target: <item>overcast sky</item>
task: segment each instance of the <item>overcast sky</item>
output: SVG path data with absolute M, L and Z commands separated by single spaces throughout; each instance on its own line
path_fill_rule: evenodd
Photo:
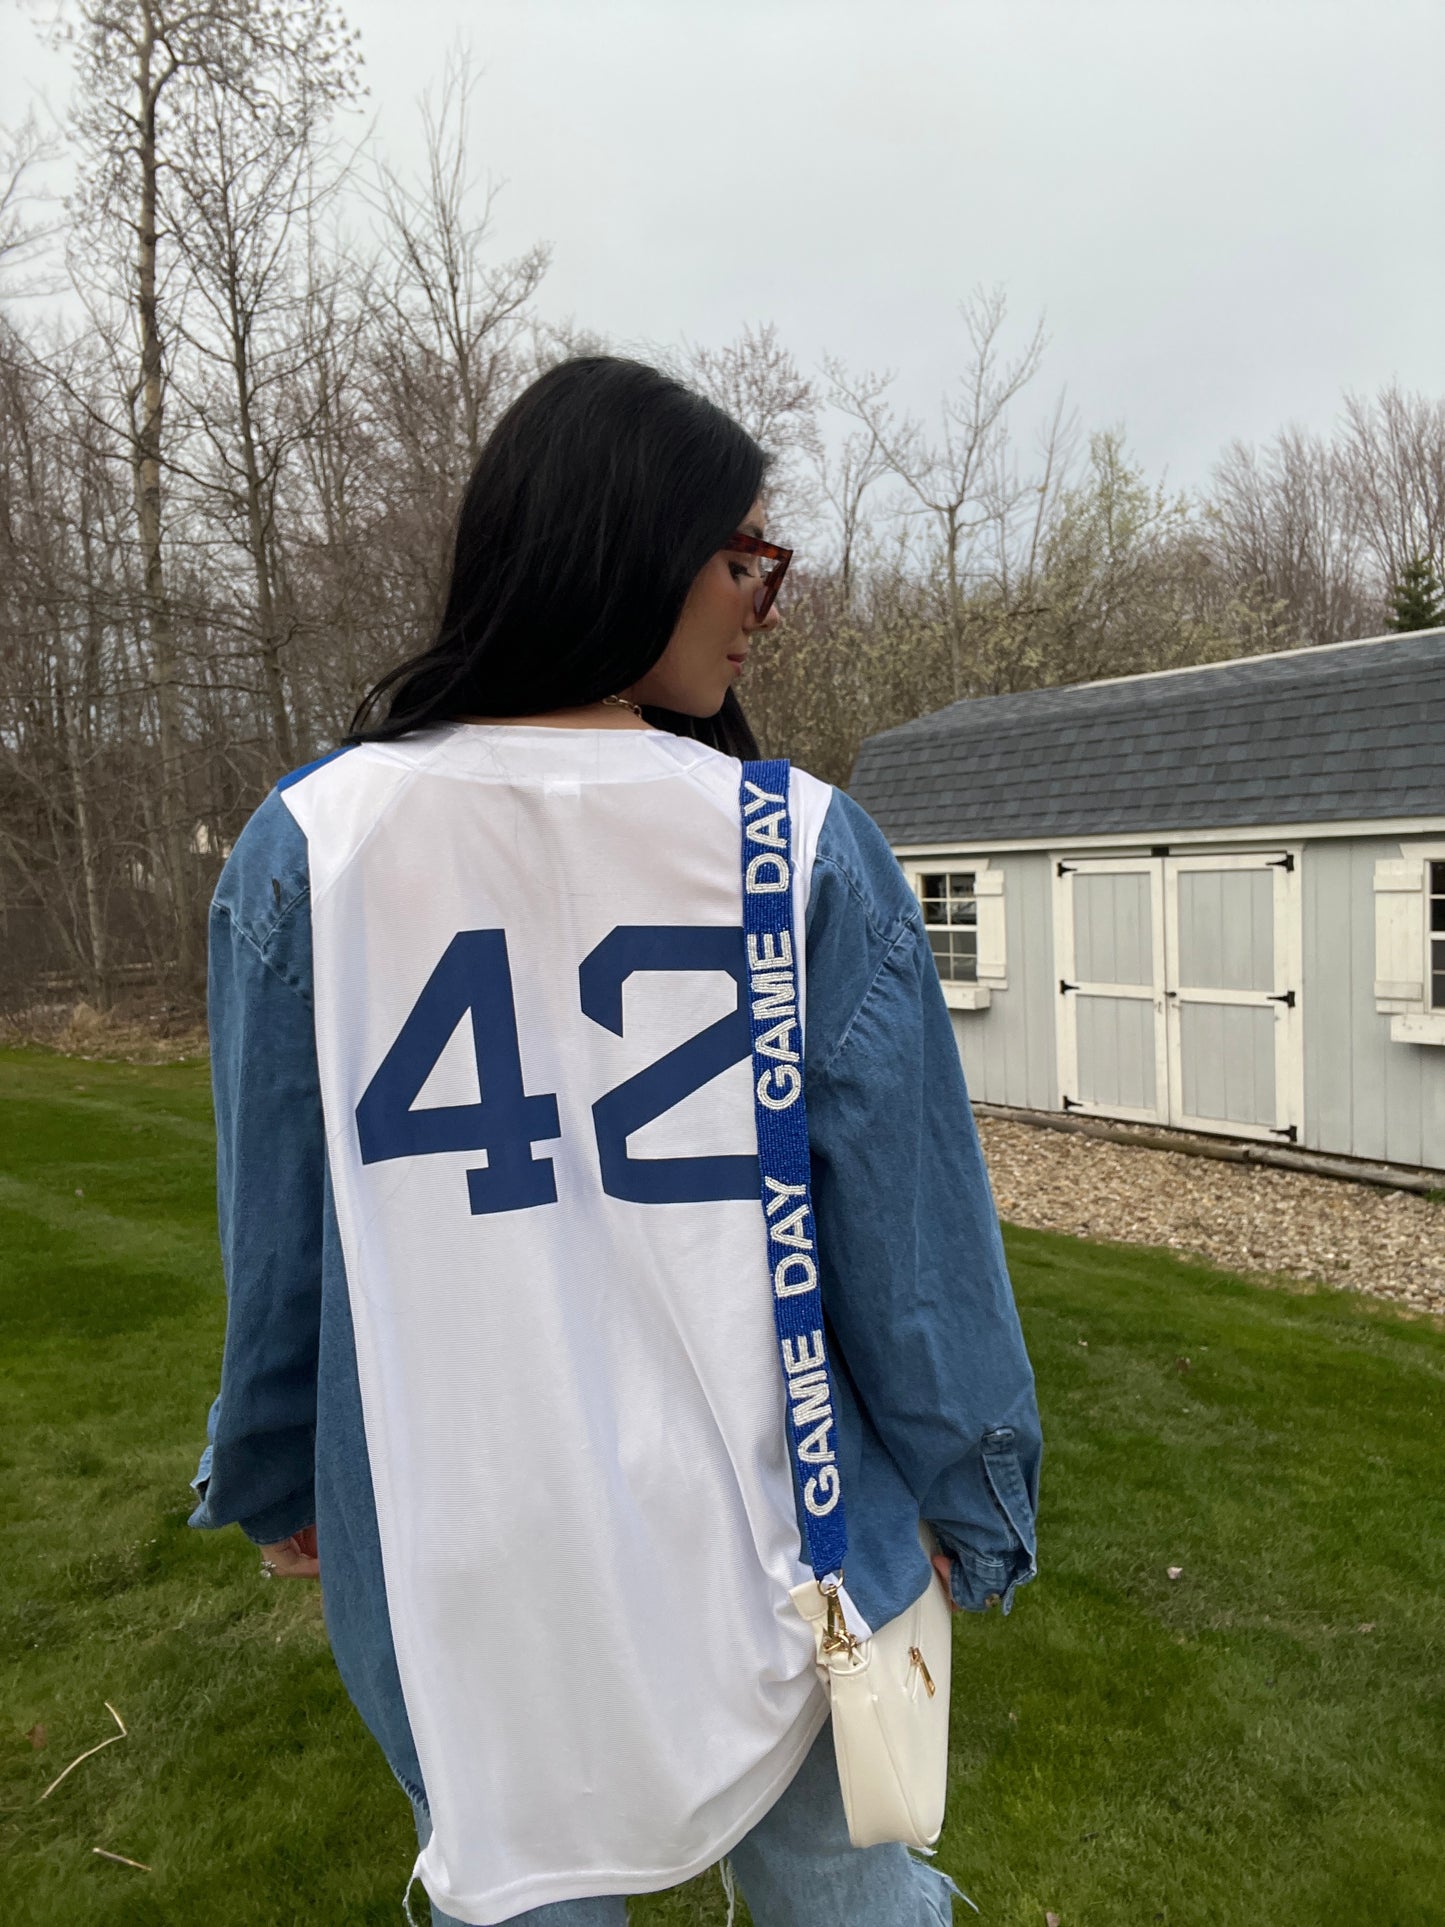
M 464 37 L 478 65 L 473 164 L 499 187 L 493 236 L 500 256 L 545 239 L 554 250 L 540 305 L 630 345 L 646 338 L 719 344 L 769 320 L 809 373 L 829 350 L 855 369 L 895 369 L 900 404 L 933 415 L 963 356 L 958 304 L 977 283 L 1005 285 L 1019 340 L 1042 313 L 1050 337 L 1035 412 L 1063 385 L 1086 427 L 1122 423 L 1149 473 L 1194 485 L 1229 438 L 1263 439 L 1288 420 L 1327 430 L 1345 389 L 1371 390 L 1388 380 L 1444 394 L 1445 6 L 1437 0 L 769 0 L 355 0 L 345 10 L 362 32 L 374 115 L 391 157 L 405 165 L 420 154 L 416 96 L 439 76 L 447 46 Z M 14 117 L 36 85 L 61 106 L 66 78 L 13 2 L 0 19 L 0 115 Z

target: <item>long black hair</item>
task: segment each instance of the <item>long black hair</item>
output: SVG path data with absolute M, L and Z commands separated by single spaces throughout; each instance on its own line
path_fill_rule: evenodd
M 775 458 L 722 409 L 680 382 L 635 359 L 598 355 L 572 357 L 550 368 L 512 401 L 482 447 L 459 507 L 449 588 L 435 640 L 427 650 L 392 669 L 367 692 L 353 717 L 347 741 L 385 740 L 468 713 L 501 718 L 590 703 L 633 684 L 662 656 L 698 571 L 740 525 Z M 715 715 L 703 719 L 644 705 L 646 721 L 740 757 L 757 756 L 758 747 L 733 689 Z

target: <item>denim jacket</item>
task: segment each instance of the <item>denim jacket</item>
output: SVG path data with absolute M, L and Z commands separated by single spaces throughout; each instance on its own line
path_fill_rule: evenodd
M 1035 1392 L 955 1037 L 917 900 L 876 823 L 844 791 L 834 790 L 819 836 L 806 911 L 805 1086 L 822 1288 L 835 1378 L 839 1461 L 849 1518 L 848 1590 L 871 1626 L 883 1625 L 919 1596 L 931 1578 L 916 1522 L 928 1520 L 951 1561 L 953 1599 L 962 1609 L 1011 1608 L 1015 1589 L 1035 1576 L 1035 1514 L 1042 1447 Z M 204 1529 L 235 1523 L 258 1545 L 317 1524 L 325 1622 L 342 1681 L 400 1783 L 421 1808 L 426 1798 L 399 1679 L 388 1615 L 344 1264 L 327 1162 L 313 1023 L 310 900 L 306 839 L 279 794 L 286 778 L 251 817 L 222 873 L 209 916 L 209 1014 L 218 1153 L 218 1216 L 229 1307 L 218 1394 L 210 1409 L 189 1524 Z

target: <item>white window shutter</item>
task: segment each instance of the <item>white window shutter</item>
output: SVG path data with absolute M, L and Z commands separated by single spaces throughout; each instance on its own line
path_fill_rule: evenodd
M 1425 866 L 1422 858 L 1410 857 L 1402 859 L 1380 859 L 1375 863 L 1373 884 L 1376 916 L 1376 949 L 1374 993 L 1377 1011 L 1403 1013 L 1425 1009 Z
M 979 984 L 998 989 L 1007 988 L 1004 883 L 1004 874 L 1001 870 L 986 869 L 976 872 L 975 887 L 977 915 L 977 978 Z

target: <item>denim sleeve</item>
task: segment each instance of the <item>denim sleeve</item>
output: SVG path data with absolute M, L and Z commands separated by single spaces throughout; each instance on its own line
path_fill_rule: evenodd
M 227 1295 L 227 1316 L 219 1392 L 209 1412 L 207 1445 L 192 1483 L 200 1501 L 188 1524 L 205 1529 L 236 1523 L 255 1544 L 273 1543 L 314 1522 L 314 1454 L 325 1151 L 311 1003 L 310 918 L 304 840 L 275 792 L 247 825 L 218 884 L 209 925 L 208 1008 L 217 1146 L 218 1219 Z
M 1035 1522 L 1042 1444 L 1034 1381 L 1007 1272 L 1000 1230 L 951 1021 L 916 897 L 873 820 L 839 792 L 835 831 L 821 835 L 808 937 L 808 1107 L 822 1283 L 830 1323 L 869 1417 L 951 1560 L 955 1603 L 976 1611 L 998 1600 L 1007 1613 L 1016 1587 L 1035 1577 Z

